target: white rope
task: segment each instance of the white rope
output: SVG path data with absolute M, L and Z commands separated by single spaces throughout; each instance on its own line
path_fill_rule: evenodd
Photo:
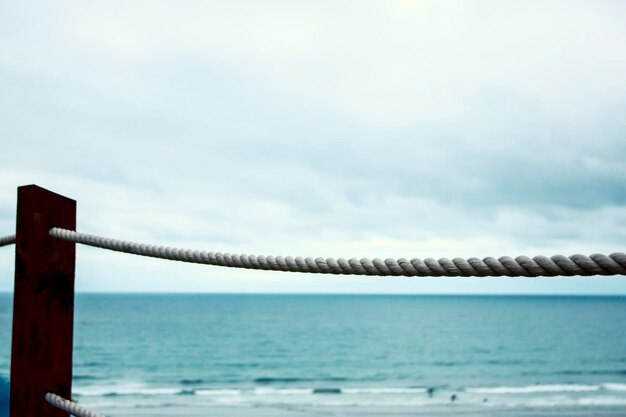
M 6 236 L 0 237 L 0 247 L 7 246 L 15 243 L 16 236 L 14 235 L 10 235 Z
M 558 255 L 548 258 L 544 256 L 536 256 L 532 259 L 525 256 L 519 256 L 514 259 L 506 256 L 497 259 L 489 257 L 483 259 L 473 258 L 436 259 L 430 258 L 422 259 L 376 259 L 312 258 L 234 254 L 183 249 L 124 241 L 86 234 L 59 228 L 52 228 L 49 233 L 53 237 L 95 247 L 121 252 L 157 258 L 193 263 L 251 269 L 312 273 L 361 275 L 398 276 L 518 276 L 535 277 L 539 276 L 608 275 L 626 275 L 626 253 L 615 253 L 608 255 L 595 254 L 588 257 L 583 255 L 573 255 L 569 257 Z
M 46 401 L 52 405 L 73 415 L 77 417 L 106 417 L 99 413 L 90 410 L 77 404 L 77 403 L 67 400 L 55 394 L 51 393 L 47 393 L 45 396 Z

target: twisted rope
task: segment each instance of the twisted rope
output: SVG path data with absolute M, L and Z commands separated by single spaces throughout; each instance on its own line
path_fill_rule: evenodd
M 608 275 L 626 275 L 626 253 L 614 253 L 610 255 L 594 254 L 589 257 L 582 255 L 573 255 L 569 257 L 558 255 L 548 258 L 544 256 L 536 256 L 532 259 L 525 256 L 519 256 L 514 259 L 506 256 L 497 259 L 489 257 L 483 259 L 473 258 L 436 259 L 430 258 L 422 259 L 375 259 L 313 258 L 235 254 L 174 248 L 112 239 L 54 227 L 49 233 L 53 237 L 95 247 L 121 252 L 157 258 L 193 263 L 251 269 L 312 273 L 359 275 L 398 276 L 474 276 L 478 277 L 491 276 L 516 276 L 535 277 L 539 276 Z
M 77 417 L 106 417 L 99 413 L 90 410 L 77 404 L 77 403 L 67 400 L 55 394 L 51 393 L 47 393 L 45 396 L 46 401 L 52 405 Z
M 7 246 L 15 243 L 16 237 L 15 235 L 10 235 L 6 236 L 0 237 L 0 247 Z

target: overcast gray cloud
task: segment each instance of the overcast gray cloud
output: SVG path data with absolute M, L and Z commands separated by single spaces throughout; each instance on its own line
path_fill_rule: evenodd
M 33 182 L 79 200 L 79 230 L 131 239 L 233 252 L 345 257 L 393 257 L 533 255 L 624 251 L 626 220 L 626 8 L 619 2 L 452 2 L 430 1 L 366 2 L 25 2 L 0 3 L 0 235 L 14 229 L 15 187 Z M 464 280 L 425 280 L 311 277 L 172 264 L 82 248 L 78 265 L 78 290 L 370 292 L 523 292 L 626 293 L 626 279 Z M 0 290 L 12 289 L 11 250 L 0 250 Z

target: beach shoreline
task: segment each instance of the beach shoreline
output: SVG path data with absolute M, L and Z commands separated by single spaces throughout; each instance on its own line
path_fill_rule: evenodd
M 602 407 L 537 407 L 529 408 L 479 407 L 471 407 L 450 405 L 449 407 L 425 407 L 421 408 L 409 407 L 305 407 L 301 406 L 287 407 L 219 407 L 214 406 L 204 407 L 145 407 L 137 408 L 133 407 L 96 410 L 110 417 L 145 417 L 149 416 L 160 417 L 250 417 L 355 417 L 359 416 L 368 417 L 424 417 L 428 416 L 465 417 L 613 417 L 624 416 L 624 408 L 612 406 Z

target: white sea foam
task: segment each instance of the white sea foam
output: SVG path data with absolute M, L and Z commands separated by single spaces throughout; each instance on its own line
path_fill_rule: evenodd
M 626 384 L 622 383 L 605 383 L 601 386 L 605 389 L 611 391 L 619 391 L 623 392 L 626 391 Z
M 541 393 L 568 392 L 587 392 L 598 391 L 601 387 L 598 385 L 566 384 L 555 384 L 551 385 L 537 385 L 513 387 L 486 387 L 466 388 L 465 391 L 470 393 L 493 394 L 518 394 Z
M 450 404 L 450 395 L 460 392 L 447 389 L 436 390 L 434 396 L 427 396 L 428 389 L 421 387 L 279 387 L 225 387 L 190 389 L 183 387 L 150 385 L 137 382 L 122 382 L 99 385 L 77 386 L 74 391 L 78 396 L 84 397 L 86 404 L 112 401 L 150 406 L 154 401 L 185 405 L 194 404 L 217 404 L 237 406 L 250 406 L 274 404 L 330 406 L 334 405 L 366 407 L 370 404 L 390 406 L 435 406 Z M 488 407 L 550 407 L 583 405 L 591 407 L 614 406 L 626 406 L 626 383 L 606 382 L 597 385 L 587 384 L 550 384 L 521 386 L 471 387 L 461 391 L 456 403 L 471 404 Z M 485 395 L 489 398 L 489 402 L 482 402 Z
M 388 387 L 390 388 L 380 387 L 381 388 L 375 387 L 377 388 L 346 388 L 342 389 L 342 393 L 349 394 L 416 394 L 425 393 L 428 391 L 424 388 L 408 388 Z
M 196 395 L 215 396 L 249 395 L 262 396 L 287 396 L 292 395 L 297 396 L 317 394 L 321 394 L 326 392 L 320 392 L 320 389 L 308 388 L 281 388 L 259 387 L 252 389 L 203 389 L 195 390 Z M 422 394 L 428 391 L 424 388 L 409 388 L 387 387 L 369 387 L 367 388 L 333 388 L 328 390 L 337 390 L 336 394 L 349 394 L 356 395 L 367 394 L 371 395 L 380 394 Z
M 86 386 L 73 388 L 74 394 L 81 396 L 104 396 L 127 395 L 175 395 L 181 392 L 180 388 L 164 387 L 151 387 L 144 384 L 134 383 L 128 383 L 124 384 L 106 385 Z
M 208 396 L 237 396 L 242 394 L 242 391 L 238 389 L 200 389 L 195 391 L 195 395 Z
M 256 395 L 306 395 L 313 394 L 314 389 L 300 388 L 255 388 L 253 392 Z
M 626 398 L 622 397 L 608 396 L 602 396 L 600 397 L 587 397 L 578 399 L 578 404 L 582 405 L 593 406 L 621 406 L 626 405 Z
M 216 397 L 211 400 L 215 402 L 214 403 L 226 405 L 251 405 L 254 403 L 250 399 L 245 397 L 239 396 L 223 396 L 221 397 Z

